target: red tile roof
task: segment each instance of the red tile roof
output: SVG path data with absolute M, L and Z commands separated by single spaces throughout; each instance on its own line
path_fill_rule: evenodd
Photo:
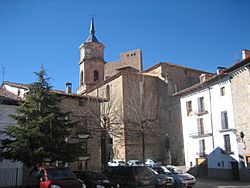
M 95 97 L 91 96 L 83 95 L 72 93 L 66 93 L 65 91 L 57 90 L 51 90 L 51 92 L 62 96 L 76 98 L 84 98 L 94 100 L 102 101 L 105 100 L 99 97 Z M 9 85 L 14 87 L 28 90 L 31 85 L 32 84 L 27 84 L 17 83 L 5 81 L 4 82 L 3 84 Z M 17 95 L 11 94 L 15 96 Z
M 3 84 L 9 85 L 17 88 L 24 89 L 28 90 L 30 86 L 30 84 L 24 84 L 11 82 L 5 81 L 4 80 Z

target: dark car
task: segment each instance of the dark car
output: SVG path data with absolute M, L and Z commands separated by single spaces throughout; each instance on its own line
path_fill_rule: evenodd
M 121 188 L 156 188 L 165 187 L 165 178 L 161 176 L 156 176 L 148 167 L 142 166 L 129 166 L 125 167 L 110 167 L 104 170 L 104 174 L 111 180 L 119 184 Z
M 102 172 L 90 171 L 74 171 L 74 172 L 77 177 L 85 182 L 87 188 L 119 188 L 119 184 L 116 183 L 109 180 L 107 176 L 105 176 Z
M 169 165 L 166 167 L 164 166 L 152 168 L 155 170 L 160 174 L 164 174 L 173 178 L 174 178 L 175 183 L 175 187 L 186 187 L 190 188 L 195 185 L 196 181 L 195 177 L 190 174 L 186 173 L 179 169 L 174 166 Z
M 157 170 L 155 170 L 159 167 L 155 167 L 156 169 L 153 169 L 155 168 L 150 168 L 155 174 L 157 178 L 158 175 L 158 178 L 163 178 L 164 179 L 165 177 L 165 187 L 166 187 L 170 188 L 171 186 L 171 188 L 174 187 L 175 184 L 174 181 L 173 177 L 170 176 L 163 173 L 159 173 Z
M 40 166 L 42 167 L 35 168 L 30 172 L 27 181 L 27 188 L 86 188 L 86 187 L 85 183 L 81 180 L 77 179 L 76 177 L 70 169 L 66 167 L 46 166 Z

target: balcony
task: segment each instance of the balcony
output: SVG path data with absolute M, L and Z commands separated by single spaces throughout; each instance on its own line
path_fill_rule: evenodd
M 78 160 L 81 161 L 85 161 L 89 159 L 90 159 L 90 155 L 88 154 L 85 156 L 79 157 Z
M 199 111 L 195 111 L 194 114 L 198 116 L 202 116 L 203 115 L 208 114 L 208 111 L 204 109 L 204 110 Z
M 200 138 L 212 136 L 212 134 L 211 130 L 206 130 L 208 131 L 200 131 L 194 132 L 189 134 L 189 136 L 195 139 L 196 138 Z
M 208 155 L 204 152 L 197 152 L 196 154 L 200 157 L 206 157 Z
M 237 133 L 236 132 L 238 131 L 234 128 L 226 128 L 219 130 L 220 133 L 229 132 Z

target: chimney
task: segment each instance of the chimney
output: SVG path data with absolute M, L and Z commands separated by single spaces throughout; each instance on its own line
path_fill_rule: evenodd
M 224 67 L 217 67 L 217 74 L 221 74 L 223 71 L 223 70 L 227 69 Z
M 68 82 L 66 82 L 66 93 L 68 94 L 72 93 L 72 83 Z
M 199 76 L 200 82 L 201 83 L 205 82 L 206 81 L 214 75 L 211 74 L 204 73 Z
M 246 58 L 250 57 L 250 50 L 243 49 L 242 52 L 242 60 L 246 59 Z

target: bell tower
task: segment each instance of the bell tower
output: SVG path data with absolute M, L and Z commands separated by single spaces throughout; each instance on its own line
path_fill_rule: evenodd
M 85 42 L 79 47 L 80 51 L 80 57 L 79 66 L 80 70 L 79 79 L 79 86 L 77 92 L 77 93 L 81 93 L 87 90 L 104 80 L 104 63 L 105 65 L 104 56 L 104 45 L 98 41 L 95 35 L 94 23 L 94 19 L 92 17 L 90 27 L 89 36 Z

